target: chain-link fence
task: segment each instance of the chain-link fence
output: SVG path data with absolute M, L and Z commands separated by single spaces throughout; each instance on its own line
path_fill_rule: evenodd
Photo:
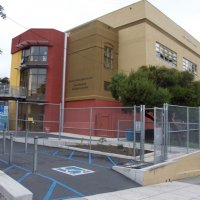
M 120 154 L 136 158 L 140 160 L 144 161 L 144 154 L 148 152 L 145 149 L 145 141 L 149 139 L 153 140 L 153 120 L 146 120 L 148 129 L 149 130 L 145 131 L 145 106 L 135 106 L 133 107 L 105 107 L 83 108 L 66 108 L 64 112 L 64 133 L 71 133 L 67 141 L 67 145 L 84 149 L 95 150 L 102 151 L 107 153 Z M 144 136 L 146 131 L 148 133 L 148 137 Z
M 165 160 L 172 154 L 182 154 L 197 150 L 200 146 L 200 109 L 193 107 L 186 107 L 166 104 L 161 108 L 145 108 L 145 106 L 123 107 L 104 107 L 82 108 L 66 108 L 62 110 L 60 104 L 39 103 L 29 102 L 7 101 L 9 102 L 0 102 L 0 131 L 6 130 L 11 132 L 15 132 L 17 137 L 22 137 L 25 143 L 27 138 L 32 138 L 36 135 L 44 138 L 44 142 L 51 139 L 58 140 L 62 145 L 85 150 L 93 150 L 102 151 L 105 153 L 109 153 L 125 155 L 139 160 L 157 163 Z M 62 111 L 64 112 L 64 120 L 61 119 Z M 61 134 L 61 127 L 63 127 L 63 131 Z M 65 123 L 62 125 L 62 120 Z
M 199 148 L 199 136 L 200 132 L 199 125 L 199 115 L 200 111 L 199 108 L 191 107 L 185 107 L 181 106 L 169 105 L 168 108 L 168 146 L 170 151 L 177 151 L 177 150 L 185 152 L 189 152 Z
M 158 163 L 164 161 L 164 148 L 163 150 L 164 144 L 164 123 L 163 112 L 163 108 L 156 108 L 155 106 L 154 111 L 154 163 Z

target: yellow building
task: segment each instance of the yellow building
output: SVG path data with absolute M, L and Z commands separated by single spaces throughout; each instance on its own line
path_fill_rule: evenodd
M 68 31 L 69 36 L 68 57 L 68 66 L 66 99 L 69 105 L 83 104 L 84 105 L 102 105 L 103 100 L 107 106 L 109 101 L 113 100 L 108 88 L 111 78 L 117 71 L 121 71 L 128 73 L 132 70 L 136 70 L 143 65 L 151 65 L 166 66 L 171 68 L 175 68 L 179 70 L 187 70 L 194 74 L 196 79 L 200 80 L 200 73 L 198 68 L 200 63 L 200 43 L 188 33 L 146 0 L 143 0 L 98 18 Z M 86 100 L 84 102 L 78 100 Z

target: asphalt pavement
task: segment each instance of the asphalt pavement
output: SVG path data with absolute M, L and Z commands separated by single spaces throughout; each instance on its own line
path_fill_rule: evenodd
M 46 200 L 50 199 L 52 200 L 78 198 L 105 193 L 114 192 L 131 188 L 140 187 L 138 184 L 119 174 L 111 169 L 113 165 L 119 164 L 132 161 L 100 155 L 97 155 L 70 150 L 58 148 L 39 146 L 38 147 L 37 165 L 36 172 L 34 172 L 33 161 L 33 145 L 29 144 L 27 153 L 25 153 L 25 144 L 14 142 L 13 147 L 13 152 L 12 161 L 9 165 L 9 157 L 10 141 L 6 139 L 6 153 L 3 153 L 3 142 L 1 138 L 0 143 L 0 169 L 14 179 L 19 182 L 32 192 L 33 192 L 34 200 Z

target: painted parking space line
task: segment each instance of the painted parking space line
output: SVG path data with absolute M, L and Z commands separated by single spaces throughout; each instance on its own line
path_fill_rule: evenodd
M 86 196 L 82 193 L 67 185 L 62 183 L 63 182 L 60 182 L 52 178 L 39 173 L 36 173 L 37 175 L 42 177 L 46 179 L 56 183 L 57 184 L 70 191 L 74 193 L 76 198 L 78 197 L 82 197 Z
M 28 172 L 27 173 L 23 175 L 23 176 L 16 180 L 20 183 L 26 179 L 26 178 L 32 173 Z
M 8 162 L 4 160 L 0 159 L 0 162 L 3 162 L 4 164 L 8 164 Z
M 65 167 L 53 168 L 51 169 L 59 172 L 64 173 L 68 175 L 74 176 L 83 175 L 87 174 L 94 173 L 94 171 L 79 167 L 75 166 L 69 166 Z
M 54 180 L 49 188 L 48 192 L 46 193 L 43 199 L 44 200 L 49 200 L 49 199 L 51 196 L 55 188 L 57 183 L 56 183 Z
M 1 171 L 6 172 L 15 167 L 16 166 L 12 165 L 8 167 Z
M 67 159 L 70 159 L 68 160 L 72 159 L 73 155 L 74 155 L 74 151 L 72 151 L 68 157 Z
M 56 151 L 52 153 L 51 156 L 56 156 L 59 152 L 60 151 Z
M 53 192 L 57 185 L 58 185 L 71 192 L 75 194 L 64 198 L 65 199 L 76 198 L 82 197 L 86 196 L 82 193 L 67 185 L 52 178 L 39 173 L 34 174 L 43 178 L 52 182 L 52 183 L 48 190 L 44 196 L 43 200 L 48 200 L 50 199 Z M 17 179 L 18 182 L 21 182 L 31 175 L 32 173 L 31 171 L 23 167 L 19 166 L 15 164 L 12 165 L 6 168 L 6 171 L 10 170 L 8 169 L 16 168 L 22 170 L 26 172 L 23 176 Z M 0 162 L 4 162 L 2 163 L 8 164 L 8 162 L 1 159 L 0 158 Z M 58 197 L 55 199 L 60 200 L 58 199 L 62 200 L 63 198 L 64 197 Z
M 107 156 L 108 160 L 112 163 L 113 166 L 116 166 L 117 165 L 113 159 L 109 156 Z

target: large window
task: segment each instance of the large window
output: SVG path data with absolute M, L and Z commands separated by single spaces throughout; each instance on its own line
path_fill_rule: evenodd
M 48 47 L 44 46 L 33 46 L 27 49 L 22 50 L 22 63 L 31 61 L 32 62 L 47 62 Z
M 188 71 L 194 74 L 195 75 L 197 75 L 197 65 L 194 63 L 185 58 L 183 58 L 183 69 L 184 71 Z
M 46 69 L 40 68 L 30 68 L 32 69 L 27 69 L 23 71 L 22 71 L 21 75 L 20 86 L 25 87 L 28 89 L 28 96 L 31 97 L 43 96 L 45 95 L 46 81 Z
M 106 46 L 104 48 L 104 67 L 107 68 L 112 69 L 113 67 L 113 48 Z
M 165 46 L 157 42 L 156 43 L 156 55 L 158 58 L 172 66 L 177 66 L 177 53 L 173 51 Z

